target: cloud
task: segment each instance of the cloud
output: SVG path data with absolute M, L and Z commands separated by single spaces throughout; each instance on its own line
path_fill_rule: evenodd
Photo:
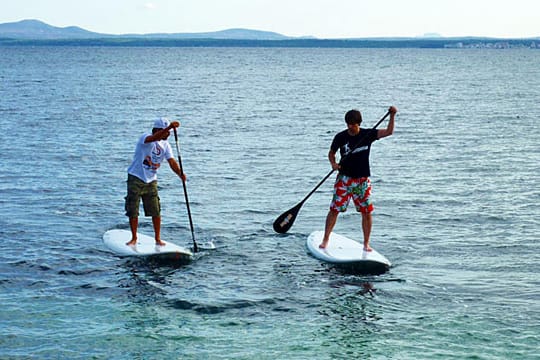
M 152 2 L 148 2 L 144 4 L 144 7 L 149 10 L 154 10 L 156 7 L 155 3 Z

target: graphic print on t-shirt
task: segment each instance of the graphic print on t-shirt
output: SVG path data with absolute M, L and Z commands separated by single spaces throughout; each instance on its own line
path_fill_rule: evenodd
M 151 155 L 145 157 L 144 161 L 143 162 L 143 167 L 148 170 L 155 172 L 159 169 L 161 160 L 161 156 L 163 152 L 162 148 L 157 144 L 153 144 Z
M 343 148 L 342 152 L 343 156 L 348 155 L 351 153 L 354 154 L 359 152 L 364 151 L 369 149 L 369 146 L 365 145 L 367 146 L 355 147 L 351 148 L 349 145 L 349 143 L 346 143 L 343 147 Z

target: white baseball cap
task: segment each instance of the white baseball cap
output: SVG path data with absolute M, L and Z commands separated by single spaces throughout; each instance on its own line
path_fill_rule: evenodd
M 169 119 L 165 117 L 159 117 L 154 121 L 154 125 L 153 128 L 162 129 L 166 129 L 168 126 L 169 128 L 170 123 Z

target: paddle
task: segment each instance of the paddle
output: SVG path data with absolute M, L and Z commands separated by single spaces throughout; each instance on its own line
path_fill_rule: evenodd
M 193 243 L 193 250 L 195 253 L 198 252 L 198 248 L 197 244 L 195 240 L 194 232 L 194 228 L 191 214 L 187 191 L 186 183 L 184 179 L 181 177 L 186 205 L 188 214 L 191 232 Z M 174 132 L 176 144 L 176 150 L 177 150 L 179 166 L 182 174 L 184 173 L 183 170 L 180 152 L 179 149 L 177 132 L 176 128 L 174 128 Z
M 311 192 L 310 192 L 296 205 L 282 214 L 274 221 L 273 226 L 274 231 L 278 233 L 286 233 L 292 226 L 301 208 L 306 200 L 328 179 L 335 170 L 332 169 L 315 187 Z M 371 128 L 374 130 L 390 115 L 390 110 Z M 363 139 L 362 137 L 358 144 L 362 143 Z M 354 148 L 348 153 L 351 154 Z M 342 157 L 341 161 L 344 159 Z

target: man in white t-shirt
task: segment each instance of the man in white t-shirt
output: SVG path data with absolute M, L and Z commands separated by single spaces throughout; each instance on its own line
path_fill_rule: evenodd
M 174 159 L 171 147 L 167 140 L 170 134 L 170 130 L 181 126 L 178 121 L 169 122 L 168 118 L 157 118 L 154 123 L 152 133 L 146 133 L 142 135 L 137 143 L 133 160 L 128 169 L 127 192 L 125 199 L 125 204 L 126 216 L 128 216 L 132 234 L 132 238 L 126 245 L 136 245 L 137 237 L 138 220 L 140 200 L 142 197 L 145 216 L 151 216 L 155 234 L 155 239 L 156 245 L 164 245 L 160 238 L 160 228 L 161 224 L 160 203 L 158 195 L 157 176 L 157 172 L 163 160 L 167 160 L 171 169 L 184 181 L 186 180 L 185 175 L 176 160 Z

